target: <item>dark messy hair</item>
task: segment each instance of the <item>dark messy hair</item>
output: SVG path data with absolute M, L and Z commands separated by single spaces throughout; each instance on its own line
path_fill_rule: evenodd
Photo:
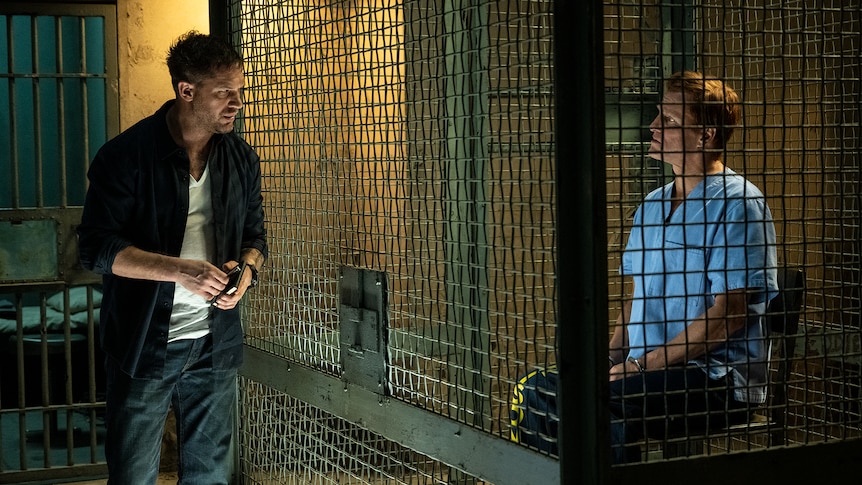
M 720 79 L 692 71 L 681 71 L 672 75 L 667 82 L 666 89 L 670 92 L 680 92 L 687 96 L 692 103 L 691 107 L 697 123 L 706 127 L 717 127 L 717 140 L 719 147 L 723 149 L 741 120 L 741 101 L 739 95 L 730 86 Z
M 242 58 L 234 48 L 220 38 L 194 31 L 190 31 L 178 38 L 168 51 L 167 64 L 175 93 L 179 82 L 183 81 L 195 84 L 212 75 L 218 70 L 242 66 Z

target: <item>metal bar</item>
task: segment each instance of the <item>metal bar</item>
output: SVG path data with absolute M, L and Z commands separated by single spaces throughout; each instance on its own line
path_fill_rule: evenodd
M 238 52 L 242 52 L 241 42 L 242 38 L 241 12 L 242 8 L 241 0 L 209 0 L 210 33 L 228 41 Z M 239 471 L 241 467 L 241 450 L 239 446 L 233 446 L 233 470 L 232 483 L 237 484 L 242 483 L 242 475 Z M 235 405 L 234 435 L 239 437 L 241 420 L 239 409 L 240 403 L 238 399 Z M 237 125 L 237 132 L 242 135 L 246 109 L 240 112 L 240 119 Z
M 48 410 L 51 404 L 51 399 L 49 359 L 49 355 L 46 324 L 47 314 L 47 306 L 45 293 L 40 293 L 40 328 L 39 332 L 40 336 L 40 372 L 42 412 L 43 448 L 43 463 L 45 468 L 51 468 L 51 442 L 52 434 L 56 417 L 56 413 Z
M 23 341 L 23 294 L 19 292 L 15 294 L 16 316 L 16 347 L 18 403 L 19 412 L 18 410 L 19 458 L 19 463 L 20 469 L 27 470 L 26 438 L 26 413 L 22 410 L 26 407 L 25 376 Z
M 558 406 L 560 410 L 559 445 L 562 483 L 604 484 L 609 463 L 609 421 L 607 408 L 608 383 L 603 365 L 608 345 L 607 263 L 605 186 L 603 52 L 603 5 L 602 1 L 578 2 L 555 0 L 554 5 L 554 61 L 557 194 L 558 321 L 557 325 L 558 347 L 557 361 L 559 369 Z
M 81 90 L 82 118 L 85 122 L 82 124 L 83 146 L 83 156 L 85 161 L 90 160 L 90 147 L 89 118 L 90 114 L 89 107 L 89 95 L 86 77 L 81 80 Z M 88 69 L 87 46 L 86 36 L 87 32 L 86 22 L 83 17 L 79 19 L 80 25 L 80 42 L 82 47 L 81 66 L 81 71 L 86 73 Z M 87 174 L 89 163 L 83 163 L 82 166 L 85 185 L 87 182 Z M 90 291 L 87 296 L 91 296 Z
M 35 187 L 35 207 L 44 207 L 44 181 L 43 136 L 40 117 L 41 111 L 41 84 L 39 74 L 40 48 L 37 29 L 37 16 L 33 15 L 31 21 L 32 68 L 36 75 L 32 80 L 33 104 L 34 121 L 33 124 L 33 135 L 34 163 L 35 173 L 34 177 Z
M 69 286 L 63 289 L 63 297 L 64 305 L 63 309 L 64 319 L 63 327 L 64 343 L 64 369 L 65 373 L 64 380 L 64 403 L 69 407 L 65 410 L 66 418 L 66 426 L 65 431 L 67 459 L 67 465 L 74 465 L 74 459 L 73 453 L 74 447 L 74 438 L 73 433 L 74 427 L 72 422 L 73 414 L 73 410 L 72 406 L 74 402 L 73 398 L 72 349 L 70 298 Z M 57 398 L 55 395 L 55 402 Z
M 68 203 L 68 190 L 67 169 L 66 148 L 65 125 L 65 108 L 64 84 L 62 79 L 57 79 L 57 127 L 59 140 L 60 184 L 60 194 L 61 200 L 60 205 L 64 208 Z M 63 60 L 62 25 L 62 19 L 56 16 L 54 20 L 56 27 L 55 45 L 56 61 L 56 71 L 61 74 L 64 70 Z M 86 118 L 83 118 L 81 125 L 86 126 Z M 85 51 L 81 55 L 82 59 L 85 58 Z
M 83 464 L 72 467 L 67 467 L 27 471 L 22 469 L 21 471 L 10 471 L 0 474 L 0 484 L 43 483 L 56 483 L 60 481 L 66 482 L 73 479 L 81 480 L 107 476 L 107 465 L 103 464 Z
M 96 343 L 94 309 L 94 305 L 93 288 L 89 284 L 87 288 L 87 345 L 88 367 L 88 402 L 89 408 L 88 412 L 90 427 L 89 431 L 90 461 L 96 463 L 97 457 L 96 410 L 97 409 L 96 402 L 97 398 L 96 393 L 96 376 L 95 371 L 97 363 L 95 357 L 95 347 Z M 85 409 L 87 405 L 79 404 L 78 409 Z M 98 407 L 101 407 L 103 403 L 100 403 Z
M 556 459 L 537 453 L 510 441 L 399 400 L 384 398 L 377 394 L 361 387 L 343 383 L 340 379 L 309 368 L 293 364 L 280 357 L 246 345 L 244 361 L 240 374 L 348 421 L 373 431 L 390 440 L 491 483 L 529 485 L 552 485 L 561 483 L 558 473 L 559 465 Z
M 212 35 L 224 39 L 230 39 L 229 35 L 232 33 L 229 30 L 228 6 L 229 0 L 209 0 L 209 30 Z
M 16 112 L 17 114 L 15 92 L 15 78 L 10 78 L 9 85 L 10 125 L 10 159 L 11 201 L 12 208 L 16 208 L 20 207 L 20 188 L 18 163 L 19 162 L 17 136 L 18 134 Z M 7 26 L 6 30 L 7 34 L 7 43 L 9 51 L 8 56 L 8 73 L 14 73 L 15 60 L 15 47 L 12 16 L 6 16 Z
M 68 409 L 97 409 L 103 406 L 105 403 L 96 402 L 92 403 L 77 403 L 72 405 L 64 404 L 53 404 L 49 406 L 36 406 L 24 407 L 12 409 L 0 410 L 0 414 L 13 414 L 22 411 L 28 412 L 39 411 L 46 409 L 60 411 L 64 411 Z
M 0 78 L 9 79 L 34 79 L 38 78 L 47 79 L 107 79 L 108 75 L 101 74 L 87 73 L 81 72 L 83 73 L 0 73 Z

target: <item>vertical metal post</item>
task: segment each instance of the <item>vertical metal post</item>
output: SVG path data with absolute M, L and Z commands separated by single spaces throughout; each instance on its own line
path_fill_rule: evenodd
M 16 355 L 18 402 L 18 407 L 19 411 L 18 415 L 19 463 L 19 467 L 22 471 L 27 469 L 27 439 L 26 413 L 24 410 L 26 407 L 26 385 L 24 361 L 23 332 L 23 313 L 24 301 L 22 292 L 16 292 L 15 297 L 16 319 Z
M 65 433 L 66 459 L 67 464 L 72 465 L 75 463 L 74 452 L 74 432 L 75 428 L 73 422 L 74 401 L 73 378 L 73 369 L 72 364 L 73 360 L 72 333 L 71 328 L 70 293 L 69 286 L 63 289 L 63 302 L 64 317 L 63 332 L 64 380 L 62 404 L 66 406 L 64 410 L 66 426 Z M 54 396 L 55 403 L 59 403 L 60 399 L 58 396 Z M 56 417 L 60 410 L 54 411 L 54 418 L 56 423 Z M 54 368 L 53 372 L 58 371 Z
M 609 463 L 609 427 L 607 405 L 608 383 L 604 361 L 608 343 L 607 265 L 605 180 L 603 54 L 603 4 L 597 0 L 578 2 L 554 0 L 554 37 L 555 133 L 557 184 L 557 207 L 558 342 L 560 433 L 560 448 L 561 483 L 603 484 Z
M 44 194 L 44 177 L 43 136 L 40 116 L 41 112 L 41 92 L 42 88 L 40 80 L 40 45 L 38 35 L 38 30 L 37 16 L 33 15 L 31 19 L 32 70 L 36 74 L 32 79 L 33 113 L 34 113 L 33 124 L 33 142 L 35 173 L 34 180 L 32 181 L 35 185 L 35 207 L 45 207 Z
M 14 25 L 11 15 L 5 16 L 7 24 L 6 26 L 8 53 L 8 67 L 6 71 L 10 73 L 8 91 L 10 114 L 10 172 L 9 176 L 11 180 L 11 208 L 19 208 L 21 203 L 20 200 L 20 183 L 18 147 L 18 133 L 17 124 L 15 60 L 16 48 L 13 29 Z
M 87 40 L 88 32 L 87 22 L 82 17 L 80 20 L 80 40 L 82 48 L 81 64 L 80 68 L 82 73 L 89 73 L 88 67 L 88 44 Z M 83 143 L 83 155 L 86 162 L 82 164 L 83 174 L 83 180 L 88 184 L 87 172 L 88 172 L 90 156 L 90 144 L 89 123 L 85 122 L 82 127 Z M 81 89 L 81 97 L 82 119 L 88 121 L 90 116 L 89 107 L 89 95 L 87 77 L 80 79 Z M 68 204 L 68 197 L 64 192 L 64 202 Z
M 209 16 L 210 20 L 209 27 L 211 35 L 223 38 L 228 40 L 230 35 L 229 28 L 230 19 L 228 18 L 229 6 L 230 0 L 209 0 Z
M 97 441 L 96 428 L 97 421 L 96 408 L 91 405 L 97 401 L 96 388 L 96 368 L 97 362 L 95 356 L 96 334 L 95 330 L 96 322 L 94 316 L 94 302 L 93 287 L 88 285 L 86 290 L 87 296 L 87 340 L 86 344 L 88 360 L 88 402 L 91 406 L 88 410 L 89 419 L 90 423 L 89 428 L 89 434 L 90 462 L 96 462 Z
M 209 21 L 210 34 L 223 39 L 231 45 L 242 55 L 242 0 L 209 0 Z M 242 110 L 239 114 L 235 127 L 235 131 L 241 135 L 244 131 L 244 117 L 247 110 Z
M 58 75 L 55 82 L 57 83 L 57 98 L 56 109 L 57 133 L 59 148 L 59 170 L 60 194 L 60 205 L 65 208 L 68 204 L 68 189 L 67 170 L 65 116 L 65 82 L 63 56 L 64 52 L 63 45 L 63 19 L 57 16 L 54 20 L 56 26 L 55 31 L 55 35 L 56 71 Z M 86 59 L 86 44 L 82 44 L 81 60 Z
M 241 22 L 242 0 L 209 0 L 210 34 L 226 40 L 239 51 L 242 38 Z
M 52 465 L 51 451 L 52 447 L 52 441 L 56 427 L 56 412 L 50 411 L 52 395 L 51 378 L 48 343 L 47 336 L 47 296 L 41 291 L 39 295 L 40 323 L 39 333 L 40 337 L 39 357 L 40 359 L 40 370 L 42 418 L 42 424 L 43 464 L 45 468 L 50 468 Z

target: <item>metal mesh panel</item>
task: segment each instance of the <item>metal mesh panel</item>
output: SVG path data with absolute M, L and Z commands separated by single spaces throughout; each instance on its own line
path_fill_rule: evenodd
M 242 379 L 240 409 L 243 419 L 243 431 L 241 435 L 243 483 L 288 485 L 293 484 L 409 484 L 424 485 L 453 483 L 448 479 L 458 473 L 449 467 L 398 445 L 372 432 L 288 396 L 251 381 Z
M 555 362 L 556 295 L 555 250 L 555 165 L 554 158 L 551 1 L 370 2 L 233 2 L 237 38 L 246 59 L 247 102 L 242 131 L 263 156 L 264 187 L 272 253 L 263 281 L 245 308 L 248 344 L 337 377 L 343 376 L 339 306 L 339 268 L 346 266 L 383 271 L 388 278 L 388 396 L 501 436 L 508 436 L 510 397 L 520 379 L 534 369 L 551 369 Z M 670 181 L 671 169 L 648 156 L 650 129 L 667 75 L 682 69 L 695 69 L 722 77 L 742 94 L 744 127 L 737 131 L 725 154 L 728 164 L 763 190 L 776 222 L 779 266 L 804 270 L 805 288 L 799 330 L 780 342 L 795 351 L 772 361 L 772 397 L 783 363 L 792 369 L 786 402 L 752 410 L 769 415 L 765 422 L 641 443 L 648 460 L 675 446 L 687 455 L 769 447 L 777 444 L 775 432 L 792 445 L 859 436 L 860 289 L 859 118 L 860 9 L 840 2 L 744 2 L 639 0 L 604 3 L 609 316 L 610 330 L 630 291 L 617 271 L 636 209 L 646 194 Z M 247 381 L 246 440 L 273 439 L 294 421 L 323 419 L 316 410 Z M 293 443 L 278 442 L 298 455 L 248 454 L 249 470 L 294 470 L 310 458 Z M 373 478 L 351 474 L 351 466 L 326 464 L 305 472 L 323 481 L 344 472 L 359 481 Z M 338 447 L 355 438 L 337 418 L 329 425 Z M 360 441 L 372 449 L 379 438 L 366 433 Z M 390 466 L 362 462 L 382 474 Z M 253 410 L 269 406 L 274 414 L 265 417 Z M 410 465 L 398 472 L 409 475 L 422 467 Z M 302 418 L 288 416 L 297 405 Z M 343 446 L 333 453 L 354 454 Z
M 654 106 L 661 98 L 661 79 L 684 67 L 723 78 L 742 94 L 744 129 L 738 130 L 724 157 L 729 165 L 763 190 L 773 214 L 778 235 L 778 266 L 800 268 L 805 272 L 804 300 L 798 333 L 790 336 L 796 352 L 772 360 L 772 393 L 786 384 L 787 402 L 779 405 L 772 400 L 761 413 L 784 416 L 786 423 L 763 422 L 741 428 L 717 430 L 707 442 L 700 435 L 679 438 L 686 454 L 769 447 L 769 437 L 778 427 L 789 445 L 858 437 L 860 433 L 860 236 L 859 176 L 860 8 L 843 2 L 732 2 L 640 1 L 605 4 L 605 38 L 607 103 L 609 260 L 612 322 L 627 294 L 617 270 L 634 208 L 645 194 L 662 183 L 656 176 L 660 171 L 645 154 L 651 137 L 645 130 L 656 113 Z M 786 383 L 778 373 L 780 360 L 792 370 Z
M 507 426 L 509 397 L 515 376 L 529 367 L 553 363 L 554 282 L 553 253 L 553 190 L 549 2 L 479 2 L 459 9 L 437 2 L 337 2 L 323 7 L 317 2 L 270 5 L 245 1 L 242 6 L 242 47 L 246 59 L 247 103 L 243 133 L 264 158 L 264 186 L 272 252 L 264 288 L 250 306 L 261 308 L 247 317 L 248 343 L 338 375 L 337 270 L 342 264 L 386 271 L 388 278 L 392 394 L 499 433 Z
M 743 160 L 748 170 L 762 173 L 762 181 L 776 214 L 781 241 L 780 260 L 806 266 L 807 280 L 804 321 L 798 354 L 793 358 L 788 423 L 791 442 L 804 443 L 861 436 L 862 420 L 860 413 L 860 300 L 860 208 L 860 166 L 859 153 L 860 113 L 860 52 L 862 10 L 845 2 L 817 2 L 792 1 L 776 6 L 730 9 L 717 4 L 704 12 L 702 42 L 717 54 L 703 58 L 706 67 L 721 66 L 745 89 L 747 117 L 753 121 L 744 141 L 747 153 Z M 720 22 L 729 28 L 723 39 L 713 31 Z M 723 45 L 724 52 L 710 46 Z

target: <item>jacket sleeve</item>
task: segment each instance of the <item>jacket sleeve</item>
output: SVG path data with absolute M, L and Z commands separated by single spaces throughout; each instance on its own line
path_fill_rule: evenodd
M 128 162 L 128 158 L 114 154 L 107 145 L 96 154 L 88 172 L 89 186 L 86 197 L 81 222 L 77 229 L 80 262 L 84 268 L 100 274 L 111 274 L 111 270 L 116 254 L 132 244 L 128 239 L 122 236 L 122 230 L 132 211 L 135 198 L 135 172 Z
M 246 212 L 241 245 L 243 249 L 256 249 L 263 255 L 264 259 L 268 259 L 268 247 L 266 237 L 266 231 L 264 223 L 263 201 L 261 183 L 261 177 L 260 158 L 254 153 L 250 161 L 248 169 L 249 183 L 250 190 L 248 196 L 246 208 Z

